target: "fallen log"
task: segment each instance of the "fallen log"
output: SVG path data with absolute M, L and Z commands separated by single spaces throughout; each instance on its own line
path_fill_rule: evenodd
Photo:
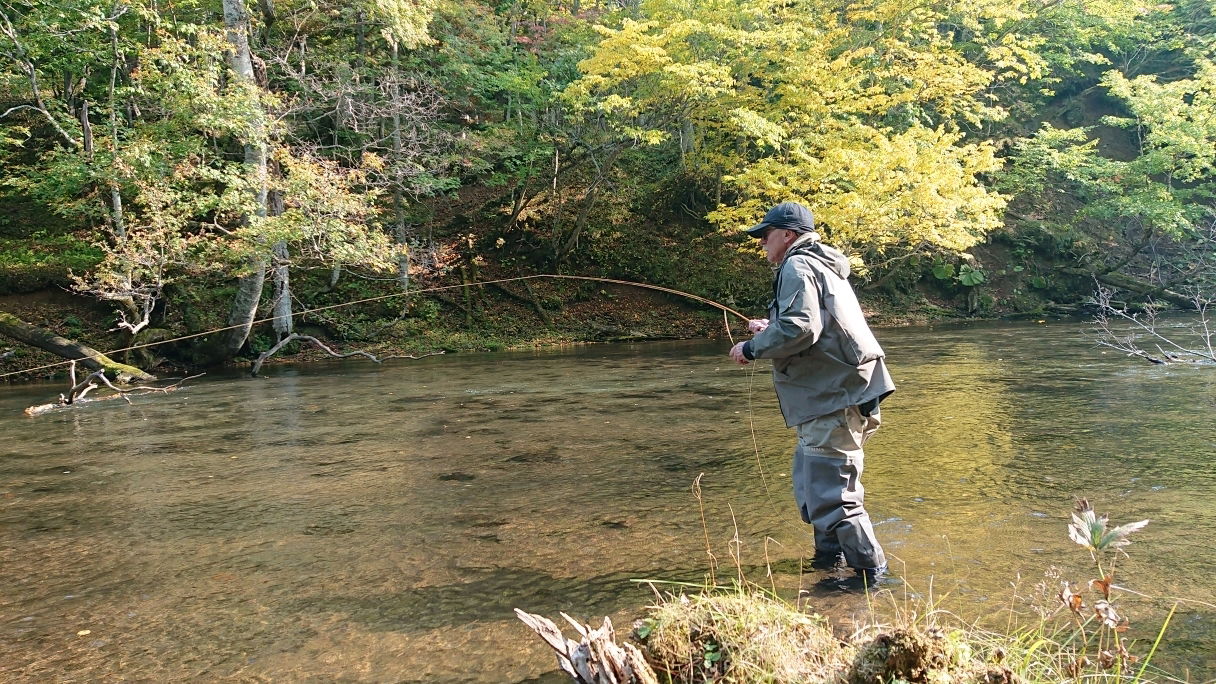
M 90 370 L 106 372 L 121 384 L 135 381 L 145 382 L 157 379 L 138 368 L 113 361 L 104 354 L 78 342 L 63 337 L 51 331 L 31 325 L 8 313 L 0 312 L 0 334 L 34 347 L 53 353 L 65 358 L 79 361 Z
M 1114 272 L 1095 272 L 1088 269 L 1073 267 L 1060 267 L 1059 271 L 1067 274 L 1092 278 L 1103 284 L 1119 289 L 1131 291 L 1146 297 L 1159 298 L 1185 309 L 1195 309 L 1195 302 L 1193 297 L 1122 273 Z

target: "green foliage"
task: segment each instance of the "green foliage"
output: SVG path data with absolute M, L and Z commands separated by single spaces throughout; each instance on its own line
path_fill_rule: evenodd
M 959 267 L 959 271 L 957 277 L 958 282 L 964 286 L 973 287 L 985 282 L 986 277 L 982 269 L 975 268 L 967 264 L 964 264 Z
M 973 287 L 986 282 L 987 276 L 983 270 L 966 263 L 961 264 L 956 267 L 954 263 L 946 261 L 939 256 L 933 262 L 930 271 L 935 278 L 942 281 L 956 282 L 966 287 Z
M 1193 240 L 1211 219 L 1216 192 L 1216 67 L 1208 58 L 1197 58 L 1195 76 L 1162 84 L 1156 77 L 1142 76 L 1132 79 L 1112 70 L 1103 79 L 1111 94 L 1123 100 L 1129 115 L 1106 117 L 1106 123 L 1128 131 L 1137 144 L 1135 155 L 1127 160 L 1108 156 L 1091 129 L 1059 129 L 1046 124 L 1033 136 L 1018 143 L 1008 172 L 1002 179 L 1003 187 L 1053 209 L 1062 223 L 1056 235 L 1069 236 L 1073 245 L 1104 259 L 1111 243 L 1124 243 L 1116 248 L 1122 251 L 1146 236 L 1159 235 L 1175 241 Z
M 28 292 L 55 286 L 63 287 L 71 284 L 69 273 L 84 273 L 95 267 L 103 259 L 103 250 L 91 242 L 73 235 L 62 235 L 50 236 L 42 231 L 25 238 L 17 239 L 0 239 L 0 293 L 15 293 Z

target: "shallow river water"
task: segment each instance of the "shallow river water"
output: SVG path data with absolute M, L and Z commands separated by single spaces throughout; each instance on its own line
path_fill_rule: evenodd
M 610 614 L 624 632 L 652 592 L 634 580 L 701 581 L 709 567 L 707 532 L 721 581 L 737 573 L 730 539 L 739 534 L 739 563 L 748 578 L 792 596 L 803 587 L 813 608 L 846 621 L 865 609 L 865 598 L 816 584 L 823 573 L 798 571 L 810 541 L 793 508 L 787 468 L 794 435 L 782 427 L 766 369 L 739 368 L 726 359 L 727 342 L 692 342 L 584 347 L 566 351 L 455 355 L 374 365 L 358 361 L 265 369 L 265 378 L 202 378 L 173 394 L 99 403 L 28 419 L 20 410 L 52 399 L 62 388 L 44 384 L 0 389 L 0 680 L 521 681 L 552 678 L 552 655 L 511 613 L 515 607 L 555 617 L 562 610 L 587 620 Z M 910 594 L 936 598 L 968 620 L 1003 615 L 1010 606 L 1030 615 L 1035 587 L 1049 572 L 1083 584 L 1089 555 L 1067 539 L 1065 527 L 1074 496 L 1086 496 L 1116 524 L 1149 518 L 1120 565 L 1119 584 L 1151 597 L 1126 600 L 1136 638 L 1151 640 L 1173 597 L 1184 597 L 1155 661 L 1196 682 L 1216 677 L 1216 469 L 1216 370 L 1154 366 L 1093 347 L 1081 323 L 1028 322 L 879 330 L 900 390 L 883 405 L 883 427 L 867 448 L 865 483 L 876 528 Z M 705 525 L 690 486 L 701 472 Z

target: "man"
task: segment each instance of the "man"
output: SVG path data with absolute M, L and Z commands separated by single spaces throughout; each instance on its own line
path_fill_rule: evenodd
M 863 504 L 864 490 L 859 480 L 863 469 L 863 445 L 879 427 L 879 402 L 896 389 L 884 364 L 884 354 L 867 325 L 854 292 L 847 279 L 850 272 L 847 256 L 819 242 L 810 210 L 792 201 L 774 206 L 759 224 L 746 231 L 759 240 L 775 272 L 769 318 L 749 321 L 754 337 L 731 348 L 729 356 L 742 365 L 756 359 L 772 359 L 774 386 L 787 427 L 796 428 L 798 440 L 793 459 L 793 492 L 803 520 L 814 527 L 815 551 L 812 567 L 835 567 L 842 559 L 869 585 L 886 571 L 885 557 Z

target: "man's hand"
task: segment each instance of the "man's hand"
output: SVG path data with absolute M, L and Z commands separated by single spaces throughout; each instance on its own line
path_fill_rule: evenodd
M 741 365 L 747 365 L 750 361 L 743 355 L 743 347 L 746 342 L 739 342 L 730 350 L 729 354 L 731 358 Z
M 748 321 L 748 330 L 754 334 L 761 332 L 767 328 L 769 324 L 769 319 L 753 319 Z

